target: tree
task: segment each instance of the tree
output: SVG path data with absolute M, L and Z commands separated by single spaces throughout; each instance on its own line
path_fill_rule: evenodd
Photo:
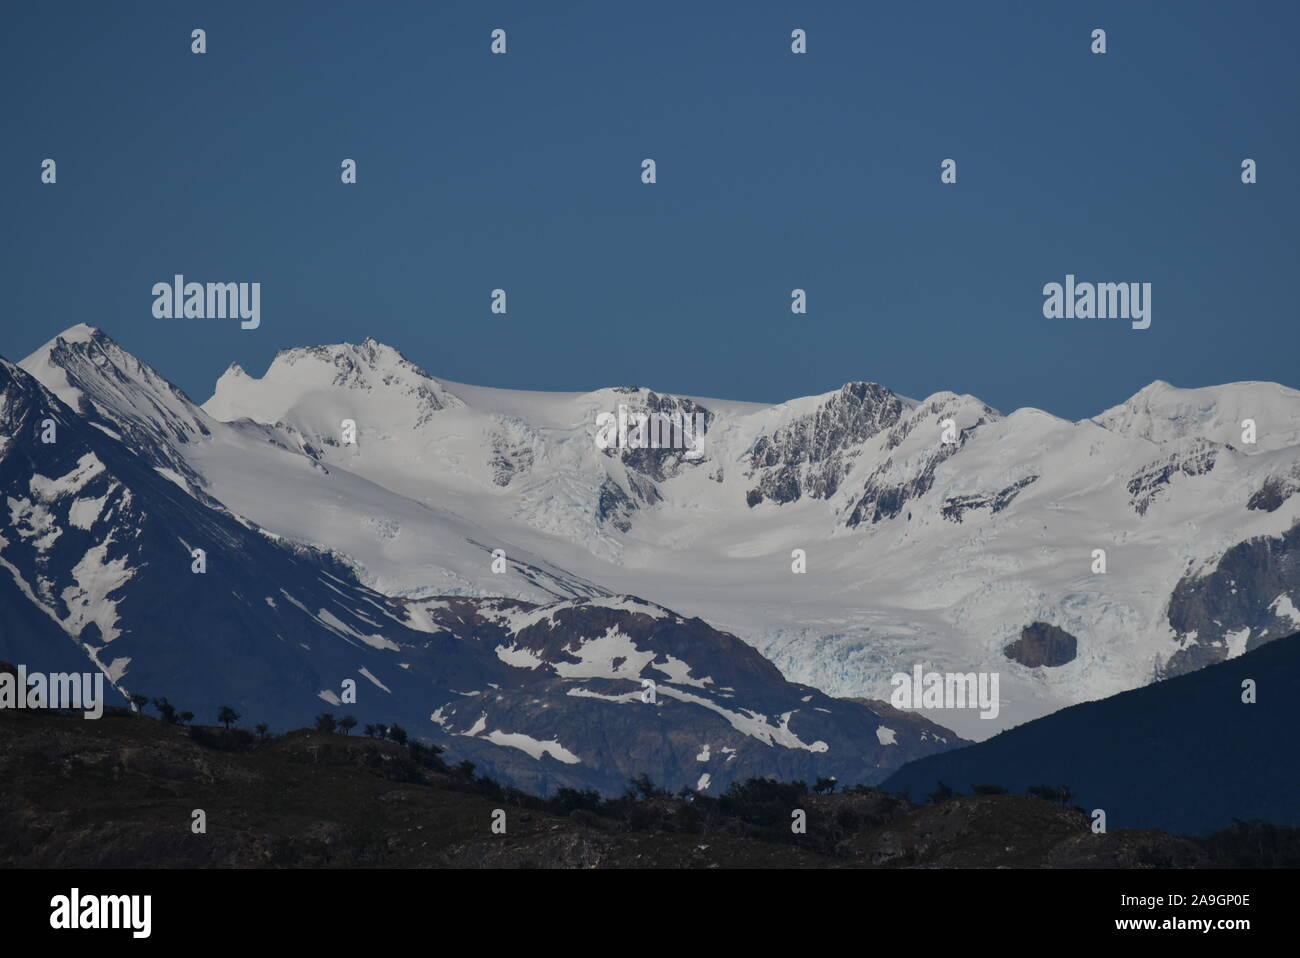
M 374 737 L 376 727 L 373 723 L 368 723 L 363 728 L 363 735 L 367 737 Z
M 315 729 L 321 732 L 330 733 L 336 732 L 337 727 L 337 722 L 335 718 L 331 713 L 323 712 L 318 715 L 315 720 Z
M 930 803 L 937 804 L 949 800 L 955 796 L 954 790 L 940 780 L 935 791 L 929 794 Z
M 407 732 L 399 725 L 395 724 L 388 728 L 388 737 L 393 741 L 399 745 L 405 745 L 408 737 Z
M 149 698 L 143 694 L 135 693 L 128 696 L 129 702 L 135 707 L 136 711 L 142 714 L 144 708 L 149 702 Z
M 973 784 L 971 787 L 972 793 L 976 795 L 1003 795 L 1008 794 L 1008 790 L 1000 785 L 992 784 Z
M 381 740 L 385 740 L 388 736 L 388 728 L 382 724 L 375 724 L 375 737 Z
M 269 727 L 267 723 L 263 722 L 255 725 L 255 730 L 260 740 L 265 741 L 269 738 Z
M 153 699 L 153 705 L 160 715 L 165 724 L 176 724 L 178 720 L 177 712 L 175 707 L 171 705 L 166 697 L 156 698 Z
M 552 808 L 561 814 L 567 814 L 578 809 L 583 809 L 589 811 L 596 811 L 602 805 L 602 796 L 595 789 L 579 790 L 566 786 L 561 786 L 549 801 Z M 678 796 L 690 795 L 685 799 L 690 802 L 695 794 L 688 786 L 684 786 Z
M 355 717 L 348 715 L 339 720 L 338 726 L 344 735 L 349 734 L 350 730 L 357 725 L 357 720 Z
M 221 706 L 218 713 L 217 721 L 223 724 L 228 731 L 231 724 L 238 720 L 242 716 L 229 706 Z
M 814 784 L 813 789 L 814 793 L 819 794 L 824 794 L 833 793 L 837 785 L 837 779 L 834 777 L 818 778 Z
M 179 715 L 179 722 L 182 724 L 187 724 L 193 721 L 194 717 L 194 713 L 189 711 L 182 711 Z
M 645 800 L 667 796 L 669 793 L 655 785 L 649 774 L 643 773 L 629 780 L 629 786 L 626 792 L 628 796 Z
M 1068 785 L 1053 786 L 1042 784 L 1043 785 L 1030 786 L 1027 790 L 1027 794 L 1044 800 L 1058 803 L 1064 806 L 1068 805 L 1069 801 L 1076 796 Z
M 441 770 L 447 770 L 447 766 L 437 757 L 444 751 L 441 747 L 417 739 L 413 739 L 409 742 L 408 749 L 410 757 L 418 764 L 425 767 Z

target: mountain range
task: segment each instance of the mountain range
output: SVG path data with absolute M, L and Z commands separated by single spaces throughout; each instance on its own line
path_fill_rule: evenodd
M 576 394 L 518 392 L 441 381 L 377 341 L 282 350 L 261 378 L 230 366 L 202 407 L 102 332 L 79 324 L 16 364 L 0 359 L 0 484 L 9 516 L 0 544 L 0 657 L 59 670 L 89 660 L 124 694 L 164 695 L 196 711 L 229 704 L 250 718 L 295 728 L 316 708 L 398 723 L 513 782 L 544 791 L 563 785 L 615 789 L 632 774 L 706 791 L 756 774 L 878 783 L 905 763 L 1073 706 L 1237 657 L 1300 625 L 1300 392 L 1267 382 L 1181 390 L 1160 381 L 1094 418 L 1071 422 L 1031 408 L 1004 415 L 973 397 L 942 392 L 918 401 L 865 381 L 776 405 L 668 395 L 629 385 Z M 905 713 L 887 706 L 893 674 L 925 669 L 1001 674 L 997 719 L 954 708 Z M 620 412 L 703 417 L 702 455 L 675 448 L 600 447 L 597 418 Z

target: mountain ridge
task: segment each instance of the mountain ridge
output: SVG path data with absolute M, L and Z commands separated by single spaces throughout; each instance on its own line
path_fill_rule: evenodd
M 435 379 L 391 348 L 368 338 L 361 343 L 283 350 L 262 377 L 226 376 L 209 402 L 181 410 L 210 431 L 180 442 L 161 413 L 142 438 L 165 447 L 158 457 L 235 513 L 282 537 L 345 557 L 366 584 L 388 596 L 480 595 L 543 601 L 586 594 L 636 594 L 737 634 L 773 661 L 789 679 L 841 696 L 884 700 L 892 674 L 920 663 L 940 669 L 1002 671 L 1006 707 L 993 724 L 951 711 L 928 717 L 971 738 L 1237 653 L 1278 634 L 1300 603 L 1300 580 L 1281 549 L 1300 516 L 1300 391 L 1258 382 L 1178 391 L 1158 381 L 1097 417 L 1070 422 L 1027 407 L 1004 415 L 976 398 L 942 391 L 917 402 L 865 381 L 774 406 L 674 396 L 635 386 L 557 394 L 489 389 Z M 616 413 L 622 403 L 634 414 L 703 412 L 708 424 L 701 456 L 692 460 L 679 449 L 599 448 L 594 438 L 598 413 Z M 134 428 L 141 411 L 167 407 L 172 391 L 139 377 L 148 398 L 121 397 L 130 364 L 99 395 L 101 428 Z M 1036 623 L 1074 638 L 1074 658 L 1049 666 L 1014 660 L 1002 651 Z M 1260 542 L 1250 609 L 1221 600 L 1216 568 L 1247 542 Z M 23 362 L 54 381 L 64 367 L 95 371 L 77 356 L 97 334 L 76 326 L 53 364 L 39 351 Z M 1244 443 L 1237 417 L 1254 410 L 1258 442 Z M 344 419 L 356 423 L 355 442 L 341 438 Z M 1107 572 L 1095 572 L 1097 548 L 1106 552 Z M 497 549 L 505 555 L 504 575 L 491 567 Z

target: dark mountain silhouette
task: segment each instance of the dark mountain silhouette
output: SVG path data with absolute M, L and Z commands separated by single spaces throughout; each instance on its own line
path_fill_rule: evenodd
M 1005 732 L 982 743 L 913 761 L 886 780 L 882 787 L 889 791 L 928 794 L 940 780 L 962 792 L 979 783 L 996 783 L 1018 793 L 1034 785 L 1070 786 L 1074 802 L 1088 810 L 1104 809 L 1109 828 L 1158 828 L 1190 835 L 1230 825 L 1234 819 L 1258 819 L 1278 825 L 1300 826 L 1300 768 L 1295 761 L 1295 734 L 1300 725 L 1300 633 L 1276 640 L 1228 661 L 1108 698 L 1075 706 Z M 1256 703 L 1243 703 L 1243 682 L 1255 682 Z

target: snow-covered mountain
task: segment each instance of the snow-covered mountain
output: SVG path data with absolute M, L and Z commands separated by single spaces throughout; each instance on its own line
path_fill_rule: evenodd
M 907 761 L 962 742 L 944 728 L 884 705 L 840 700 L 788 681 L 754 649 L 732 636 L 642 600 L 608 593 L 556 570 L 514 562 L 514 573 L 493 574 L 509 590 L 535 592 L 544 602 L 456 595 L 415 599 L 386 595 L 361 584 L 348 557 L 290 540 L 230 510 L 213 494 L 207 458 L 231 457 L 253 470 L 246 481 L 274 477 L 311 495 L 333 494 L 348 503 L 399 504 L 400 498 L 317 462 L 292 431 L 230 426 L 212 419 L 97 331 L 74 329 L 51 345 L 48 366 L 31 365 L 57 384 L 62 399 L 22 368 L 0 359 L 0 495 L 9 514 L 0 541 L 0 657 L 38 672 L 101 670 L 118 705 L 134 695 L 160 696 L 210 722 L 222 704 L 279 729 L 308 725 L 316 711 L 329 710 L 367 722 L 396 723 L 508 782 L 544 792 L 562 785 L 618 792 L 630 777 L 648 773 L 666 787 L 724 790 L 730 782 L 758 775 L 876 782 Z M 461 520 L 427 509 L 453 560 L 470 564 L 484 547 L 452 538 Z M 437 562 L 444 543 L 424 544 Z
M 1186 599 L 1235 546 L 1273 556 L 1300 512 L 1300 393 L 1272 383 L 1245 383 L 1189 390 L 1158 382 L 1093 419 L 1073 423 L 1030 408 L 1003 415 L 973 397 L 943 392 L 916 402 L 873 383 L 851 383 L 832 393 L 768 405 L 669 396 L 630 386 L 580 394 L 538 394 L 474 387 L 431 379 L 388 348 L 370 342 L 281 352 L 260 380 L 232 368 L 203 407 L 218 420 L 257 423 L 302 434 L 325 466 L 345 469 L 415 501 L 472 518 L 485 543 L 511 541 L 590 583 L 658 601 L 726 628 L 753 644 L 792 678 L 837 695 L 884 698 L 890 676 L 919 662 L 939 671 L 998 671 L 1004 702 L 996 721 L 951 711 L 931 716 L 973 738 L 1080 701 L 1111 695 L 1157 677 L 1239 653 L 1294 626 L 1290 610 L 1300 608 L 1300 578 L 1283 570 L 1227 589 L 1228 602 L 1191 612 Z M 637 412 L 702 412 L 708 424 L 701 457 L 688 458 L 679 450 L 598 448 L 598 415 Z M 420 574 L 383 565 L 374 548 L 266 515 L 257 521 L 347 552 L 381 591 L 419 594 Z M 1010 659 L 1046 627 L 1062 630 L 1075 640 L 1071 660 L 1047 667 Z M 347 417 L 357 423 L 357 445 L 339 446 L 339 423 Z M 500 593 L 482 564 L 474 588 Z M 791 572 L 794 549 L 806 551 L 807 574 Z M 1096 549 L 1105 550 L 1105 574 L 1093 572 Z M 1244 442 L 1244 420 L 1254 421 L 1254 443 Z
M 1300 574 L 1293 557 L 1300 496 L 1300 392 L 1267 382 L 1182 390 L 1159 381 L 1093 419 L 1071 422 L 1031 408 L 1004 415 L 973 397 L 944 392 L 916 401 L 869 382 L 773 405 L 673 396 L 629 385 L 579 394 L 520 392 L 441 381 L 375 341 L 281 351 L 261 378 L 231 366 L 201 410 L 101 333 L 76 326 L 23 361 L 22 367 L 100 426 L 139 446 L 191 493 L 270 533 L 329 553 L 378 594 L 417 605 L 431 596 L 497 597 L 528 602 L 635 595 L 735 634 L 776 664 L 787 678 L 835 696 L 888 699 L 892 674 L 913 669 L 999 672 L 1002 709 L 993 721 L 959 709 L 926 714 L 969 739 L 1228 657 L 1294 630 L 1300 616 Z M 601 415 L 618 415 L 622 406 L 635 438 L 637 414 L 699 418 L 705 424 L 701 449 L 601 447 Z M 355 442 L 346 441 L 344 420 L 355 422 Z M 807 572 L 793 572 L 800 549 Z

